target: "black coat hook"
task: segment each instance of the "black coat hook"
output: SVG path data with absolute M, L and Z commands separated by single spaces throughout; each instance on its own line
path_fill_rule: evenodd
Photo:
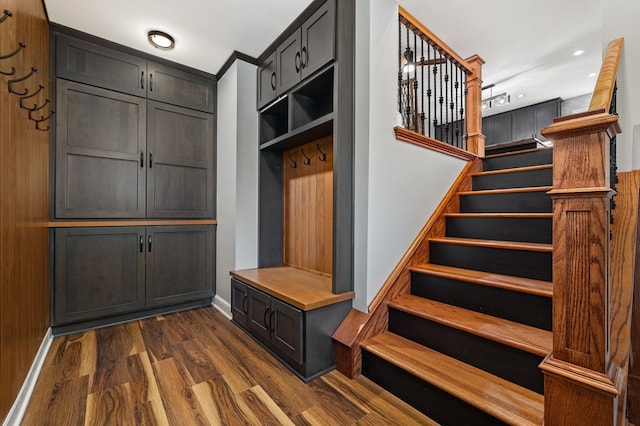
M 7 76 L 11 76 L 15 75 L 16 71 L 16 68 L 12 66 L 11 69 L 11 71 L 5 72 L 7 71 L 0 70 L 0 74 L 7 75 Z
M 40 106 L 36 107 L 35 104 L 33 109 L 28 109 L 29 111 L 29 119 L 34 121 L 38 121 L 37 119 L 33 117 L 33 113 L 44 108 L 44 107 L 51 101 L 47 98 L 44 103 Z
M 28 94 L 29 92 L 27 88 L 26 89 L 25 87 L 23 92 L 18 92 L 14 90 L 13 89 L 13 84 L 18 83 L 24 81 L 30 77 L 38 70 L 34 67 L 32 67 L 29 73 L 23 77 L 17 79 L 13 79 L 8 81 L 8 89 L 10 93 L 15 94 L 19 96 L 24 96 Z
M 311 158 L 306 155 L 303 148 L 301 149 L 302 155 L 306 158 L 303 161 L 304 164 L 306 165 L 310 165 L 311 161 Z
M 297 163 L 293 158 L 291 152 L 289 152 L 289 158 L 291 161 L 291 168 L 297 168 Z
M 21 41 L 18 45 L 18 47 L 12 52 L 8 54 L 4 55 L 0 55 L 0 60 L 2 60 L 10 58 L 14 56 L 18 53 L 21 52 L 19 51 L 23 49 L 27 46 L 23 43 Z
M 319 144 L 316 144 L 317 149 L 321 155 L 318 157 L 320 161 L 326 161 L 327 157 L 326 153 L 323 152 L 320 148 Z
M 37 105 L 34 103 L 32 108 L 26 107 L 23 102 L 27 99 L 33 98 L 34 97 L 40 93 L 44 87 L 43 85 L 38 85 L 38 88 L 33 94 L 25 96 L 20 97 L 19 104 L 20 104 L 20 108 L 25 109 L 30 111 L 34 111 L 38 109 Z
M 41 116 L 41 118 L 37 120 L 34 120 L 36 129 L 42 131 L 48 131 L 50 127 L 48 125 L 46 128 L 42 128 L 40 127 L 40 123 L 48 120 L 52 117 L 55 112 L 56 111 L 51 110 L 50 111 L 47 117 L 45 117 Z
M 0 23 L 4 22 L 6 19 L 12 16 L 12 13 L 6 10 L 4 10 L 3 15 L 0 19 Z

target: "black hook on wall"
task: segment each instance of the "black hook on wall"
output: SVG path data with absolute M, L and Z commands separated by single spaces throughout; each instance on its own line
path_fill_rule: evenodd
M 4 22 L 7 19 L 12 16 L 12 13 L 6 10 L 4 10 L 3 15 L 0 19 L 0 23 Z
M 33 108 L 30 108 L 24 105 L 24 101 L 28 99 L 32 98 L 39 94 L 44 88 L 44 86 L 42 85 L 38 85 L 38 88 L 33 94 L 25 96 L 20 97 L 19 104 L 20 104 L 20 108 L 30 111 L 34 111 L 38 109 L 39 109 L 35 103 L 33 104 Z
M 303 161 L 304 164 L 306 165 L 310 165 L 311 163 L 311 158 L 306 155 L 303 148 L 301 149 L 302 155 L 306 158 Z
M 13 84 L 18 83 L 24 81 L 30 77 L 38 71 L 35 67 L 32 67 L 29 73 L 23 77 L 17 79 L 13 79 L 8 81 L 8 89 L 10 93 L 15 94 L 19 96 L 24 96 L 28 94 L 29 92 L 27 88 L 26 89 L 25 87 L 23 92 L 18 92 L 14 90 L 13 89 Z
M 50 119 L 56 111 L 50 110 L 49 114 L 45 117 L 43 116 L 42 115 L 40 119 L 33 119 L 30 117 L 35 123 L 35 126 L 37 130 L 43 131 L 47 131 L 49 130 L 49 126 L 45 127 L 47 128 L 42 128 L 40 127 L 40 123 Z
M 18 54 L 21 50 L 25 48 L 26 46 L 24 43 L 20 42 L 19 44 L 18 42 L 18 47 L 12 52 L 8 54 L 4 55 L 0 55 L 0 60 L 8 59 Z
M 297 168 L 297 163 L 292 156 L 291 152 L 289 152 L 289 158 L 291 161 L 291 168 Z
M 35 104 L 33 109 L 28 109 L 29 111 L 28 115 L 30 120 L 37 121 L 37 119 L 33 117 L 33 113 L 44 108 L 44 107 L 51 101 L 47 98 L 43 104 L 41 106 L 37 107 L 36 108 Z
M 327 157 L 326 153 L 323 152 L 320 147 L 319 144 L 316 144 L 317 149 L 321 155 L 318 157 L 320 161 L 324 162 L 325 160 L 326 162 Z

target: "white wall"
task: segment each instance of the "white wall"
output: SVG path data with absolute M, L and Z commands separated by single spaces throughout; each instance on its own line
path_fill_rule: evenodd
M 216 269 L 216 293 L 214 304 L 225 313 L 230 314 L 230 304 L 231 300 L 229 270 L 252 268 L 257 267 L 257 231 L 258 221 L 257 188 L 258 184 L 257 117 L 255 106 L 256 82 L 256 66 L 237 60 L 227 71 L 218 83 L 217 106 L 217 218 Z
M 640 145 L 633 142 L 640 140 L 640 81 L 636 78 L 640 72 L 640 30 L 638 26 L 638 16 L 640 16 L 640 2 L 625 0 L 602 0 L 603 9 L 602 26 L 603 53 L 609 41 L 620 36 L 624 37 L 623 53 L 618 70 L 618 91 L 617 106 L 622 133 L 617 137 L 617 158 L 619 171 L 626 171 L 640 169 Z
M 466 163 L 460 160 L 413 145 L 396 140 L 393 133 L 397 100 L 397 60 L 398 38 L 397 0 L 378 0 L 374 2 L 357 0 L 357 42 L 361 52 L 356 53 L 356 74 L 359 79 L 368 72 L 368 78 L 356 83 L 356 242 L 356 296 L 353 307 L 364 311 L 443 197 Z M 361 156 L 367 154 L 368 163 Z M 361 234 L 366 228 L 366 236 Z

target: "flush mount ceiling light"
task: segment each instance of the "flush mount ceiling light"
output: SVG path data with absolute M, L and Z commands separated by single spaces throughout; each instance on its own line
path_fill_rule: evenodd
M 575 56 L 579 56 L 585 53 L 585 50 L 580 49 L 575 51 L 574 51 L 573 55 Z
M 175 44 L 174 38 L 168 34 L 164 32 L 156 30 L 148 31 L 148 39 L 152 46 L 162 50 L 170 50 L 174 48 Z

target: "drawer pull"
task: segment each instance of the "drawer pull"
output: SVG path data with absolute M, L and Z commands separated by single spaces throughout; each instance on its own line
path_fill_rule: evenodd
M 143 253 L 144 247 L 144 238 L 141 234 L 140 236 L 139 249 L 140 253 Z
M 242 309 L 244 314 L 246 314 L 248 313 L 247 304 L 248 295 L 246 294 L 243 295 L 242 305 Z
M 301 65 L 301 56 L 300 52 L 297 52 L 295 56 L 295 68 L 297 73 L 301 72 L 300 71 Z
M 271 328 L 271 323 L 267 324 L 267 318 L 269 317 L 270 320 L 270 314 L 269 316 L 270 309 L 268 308 L 266 308 L 263 317 L 263 321 L 265 328 L 269 331 Z

